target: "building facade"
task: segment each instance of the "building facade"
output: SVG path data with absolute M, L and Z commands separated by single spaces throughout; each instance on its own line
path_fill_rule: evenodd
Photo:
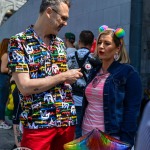
M 13 16 L 14 11 L 15 12 L 23 5 L 28 1 L 26 0 L 1 0 L 0 3 L 0 25 L 2 25 L 12 14 Z

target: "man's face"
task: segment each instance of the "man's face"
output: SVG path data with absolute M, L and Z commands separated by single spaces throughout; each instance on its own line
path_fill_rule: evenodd
M 57 8 L 53 7 L 55 8 L 50 8 L 51 10 L 51 14 L 49 15 L 48 16 L 49 21 L 48 22 L 49 26 L 48 24 L 48 30 L 52 31 L 51 32 L 51 34 L 57 35 L 59 31 L 60 31 L 62 27 L 67 25 L 67 23 L 69 16 L 69 9 L 67 5 L 65 3 L 61 2 L 59 6 Z

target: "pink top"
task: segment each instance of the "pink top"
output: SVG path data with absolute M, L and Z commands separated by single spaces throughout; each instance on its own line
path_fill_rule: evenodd
M 82 135 L 83 135 L 91 131 L 92 129 L 97 128 L 101 130 L 102 131 L 104 131 L 104 119 L 103 102 L 103 90 L 104 84 L 106 80 L 109 75 L 109 73 L 106 74 L 98 75 L 97 75 L 87 87 L 85 91 L 86 96 L 88 103 L 88 105 L 86 109 L 83 121 L 82 128 Z

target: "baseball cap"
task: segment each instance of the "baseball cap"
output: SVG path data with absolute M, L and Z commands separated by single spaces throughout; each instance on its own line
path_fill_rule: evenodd
M 73 33 L 69 32 L 67 32 L 66 34 L 65 32 L 65 37 L 67 40 L 68 38 L 70 42 L 74 43 L 75 41 L 75 35 Z

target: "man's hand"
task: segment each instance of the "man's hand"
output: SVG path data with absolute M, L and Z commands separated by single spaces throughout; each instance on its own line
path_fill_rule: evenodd
M 23 95 L 26 96 L 28 95 L 40 93 L 48 90 L 52 88 L 61 83 L 66 82 L 70 84 L 74 83 L 77 79 L 81 78 L 84 75 L 81 73 L 81 69 L 73 69 L 53 76 L 49 76 L 45 78 L 31 79 L 30 78 L 29 73 L 13 73 L 13 77 L 16 83 L 18 88 Z
M 73 69 L 69 70 L 65 72 L 64 73 L 66 80 L 64 81 L 70 84 L 72 84 L 76 82 L 77 80 L 78 79 L 82 77 L 84 75 L 81 73 L 81 69 Z

